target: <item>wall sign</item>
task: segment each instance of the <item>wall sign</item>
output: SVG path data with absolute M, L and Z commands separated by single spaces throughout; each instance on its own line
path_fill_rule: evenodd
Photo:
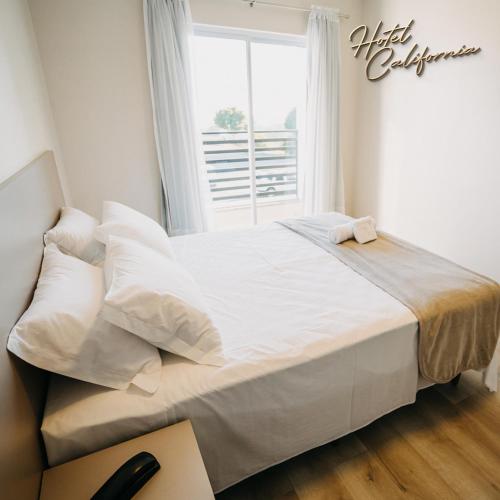
M 476 54 L 480 51 L 481 47 L 468 47 L 464 45 L 459 49 L 432 53 L 428 46 L 422 51 L 419 50 L 419 44 L 415 43 L 404 58 L 397 58 L 394 45 L 404 45 L 412 38 L 411 29 L 416 21 L 412 20 L 404 27 L 397 24 L 393 28 L 383 31 L 383 22 L 379 22 L 373 35 L 369 36 L 369 29 L 367 25 L 360 25 L 351 32 L 349 39 L 353 43 L 354 57 L 363 56 L 366 61 L 366 75 L 369 81 L 376 81 L 388 76 L 392 70 L 400 68 L 408 69 L 415 68 L 417 76 L 422 76 L 427 64 L 444 60 Z

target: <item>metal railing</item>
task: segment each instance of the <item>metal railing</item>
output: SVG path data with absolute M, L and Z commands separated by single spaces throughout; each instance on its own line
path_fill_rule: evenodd
M 218 131 L 216 132 L 203 132 L 203 148 L 212 200 L 222 205 L 230 204 L 234 202 L 250 200 L 250 173 L 248 147 L 248 131 Z M 256 196 L 258 200 L 265 199 L 276 201 L 297 197 L 297 129 L 285 129 L 283 130 L 257 130 L 254 134 L 255 150 Z

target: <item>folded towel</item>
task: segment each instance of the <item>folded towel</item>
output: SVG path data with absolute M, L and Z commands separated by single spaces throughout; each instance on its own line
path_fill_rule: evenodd
M 329 239 L 332 243 L 339 244 L 354 237 L 353 228 L 353 223 L 349 222 L 344 224 L 338 225 L 329 230 L 328 235 Z
M 374 218 L 370 216 L 367 216 L 356 220 L 352 222 L 353 227 L 353 231 L 354 237 L 358 243 L 363 244 L 377 239 L 376 226 Z

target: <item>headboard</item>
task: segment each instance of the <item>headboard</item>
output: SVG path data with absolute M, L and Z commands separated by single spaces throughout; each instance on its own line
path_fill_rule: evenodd
M 0 494 L 1 498 L 30 499 L 38 498 L 41 475 L 45 459 L 39 431 L 47 384 L 47 373 L 28 365 L 6 351 L 7 334 L 30 303 L 39 272 L 43 250 L 43 233 L 57 222 L 60 208 L 63 204 L 63 196 L 52 152 L 46 152 L 0 185 L 0 343 Z

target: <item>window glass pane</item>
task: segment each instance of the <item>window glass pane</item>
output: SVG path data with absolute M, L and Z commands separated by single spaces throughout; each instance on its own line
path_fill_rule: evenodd
M 304 137 L 302 124 L 305 104 L 305 48 L 284 44 L 251 41 L 252 89 L 248 89 L 248 74 L 247 41 L 239 39 L 198 35 L 194 37 L 194 61 L 197 96 L 197 114 L 202 134 L 205 164 L 214 208 L 213 217 L 216 229 L 247 226 L 253 224 L 253 213 L 251 191 L 251 182 L 255 180 L 257 203 L 256 211 L 258 223 L 302 214 L 301 187 L 301 159 Z M 248 109 L 250 90 L 253 98 L 253 107 L 255 171 L 255 179 L 251 179 L 248 128 L 251 115 Z
M 248 153 L 248 97 L 246 51 L 246 43 L 240 40 L 198 36 L 194 38 L 194 60 L 197 97 L 197 114 L 202 134 L 204 154 L 214 209 L 213 220 L 216 229 L 246 226 L 253 224 L 250 202 L 250 183 Z
M 303 128 L 302 123 L 305 101 L 305 48 L 296 46 L 262 43 L 251 43 L 253 107 L 255 138 L 257 201 L 259 205 L 258 222 L 263 222 L 289 216 L 302 214 L 302 204 L 299 198 L 300 156 L 301 146 L 303 142 Z M 270 200 L 282 202 L 280 207 L 269 205 Z

